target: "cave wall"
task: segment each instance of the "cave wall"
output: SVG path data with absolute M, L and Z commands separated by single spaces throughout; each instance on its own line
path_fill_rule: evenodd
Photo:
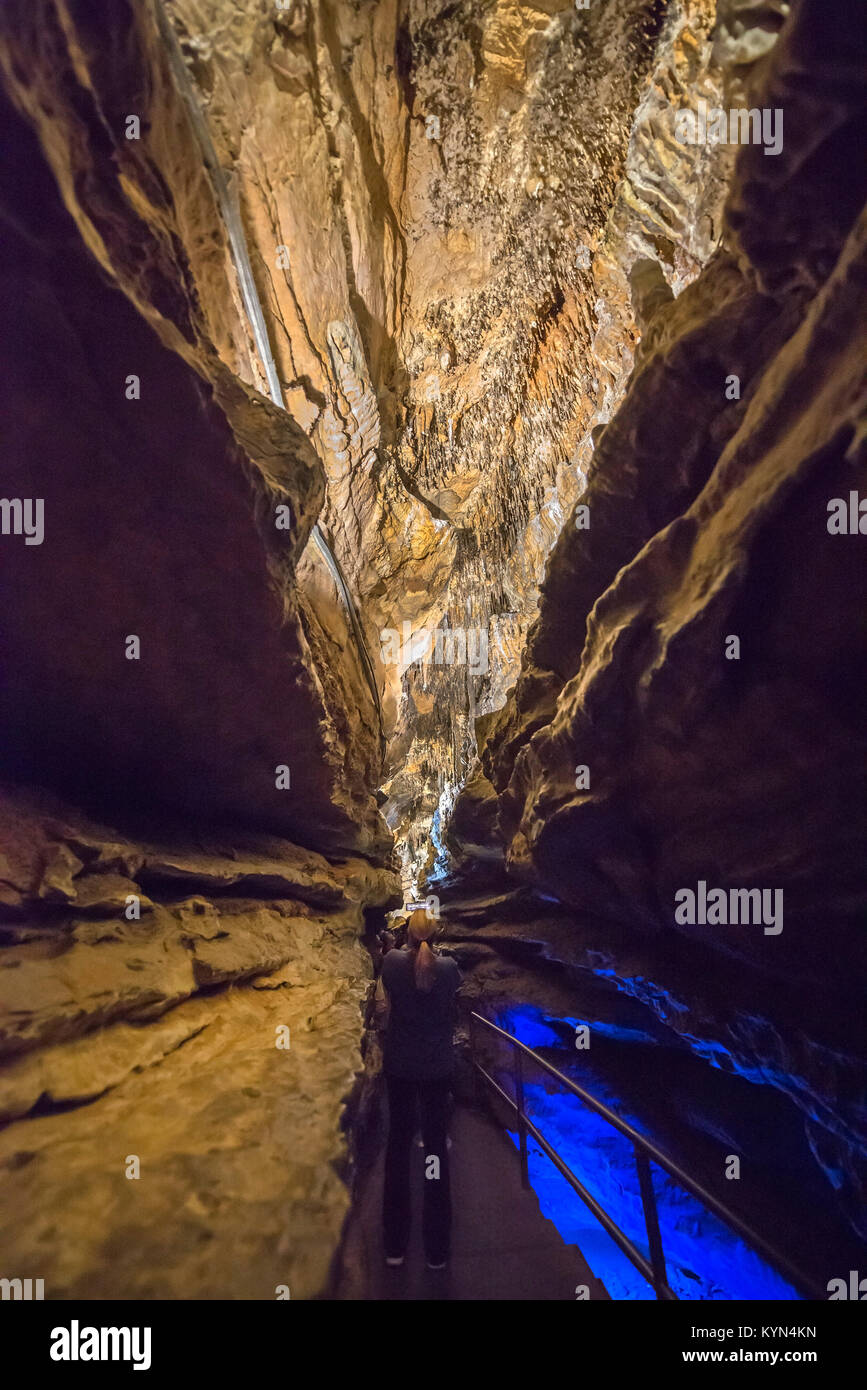
M 6 739 L 0 910 L 5 1202 L 12 1255 L 57 1296 L 101 1296 L 129 1296 L 265 1296 L 283 1282 L 302 1298 L 320 1291 L 346 1206 L 340 1116 L 357 1074 L 370 963 L 358 943 L 366 912 L 400 900 L 388 852 L 395 832 L 405 888 L 452 855 L 453 891 L 500 889 L 485 912 L 529 911 L 549 958 L 607 974 L 657 1013 L 697 1055 L 792 1098 L 818 1162 L 851 1214 L 863 1185 L 863 1059 L 853 982 L 863 967 L 857 851 L 863 837 L 859 538 L 828 535 L 826 500 L 863 485 L 863 385 L 857 348 L 865 278 L 853 26 L 849 5 L 763 3 L 635 0 L 578 11 L 566 0 L 248 2 L 9 0 L 0 19 L 3 125 L 0 213 L 10 252 L 2 278 L 5 493 L 45 499 L 44 544 L 3 535 L 2 710 Z M 271 403 L 192 115 L 173 79 L 160 14 L 172 27 L 244 228 L 287 410 Z M 679 144 L 673 126 L 680 107 L 753 99 L 786 111 L 784 153 Z M 697 882 L 784 889 L 785 931 L 686 928 L 673 920 L 673 892 Z M 380 634 L 403 627 L 484 632 L 488 669 L 383 651 Z M 337 588 L 308 538 L 319 523 L 355 596 L 384 708 L 383 730 Z M 71 1212 L 68 1238 L 24 1214 L 60 1202 Z M 538 913 L 545 895 L 574 914 L 567 927 Z M 140 1154 L 149 1183 L 124 1178 L 126 1154 Z M 141 660 L 125 659 L 128 634 L 142 638 Z M 729 633 L 741 637 L 740 661 L 724 657 Z M 285 1022 L 294 1042 L 283 1054 L 273 1036 Z
M 785 147 L 778 159 L 746 146 L 736 159 L 722 248 L 672 303 L 660 303 L 644 331 L 624 400 L 597 443 L 579 504 L 589 508 L 589 526 L 579 526 L 577 507 L 554 547 L 516 686 L 505 707 L 484 724 L 479 775 L 454 810 L 458 873 L 472 874 L 477 841 L 502 848 L 508 874 L 579 913 L 576 957 L 647 1003 L 702 1056 L 787 1094 L 801 1110 L 812 1151 L 853 1222 L 864 1223 L 864 1040 L 859 989 L 864 973 L 864 887 L 860 864 L 865 829 L 863 687 L 865 663 L 863 535 L 829 532 L 830 499 L 864 493 L 864 173 L 856 154 L 865 90 L 854 74 L 852 8 L 803 2 L 763 63 L 752 103 L 785 111 Z M 678 921 L 675 894 L 704 880 L 710 888 L 765 888 L 783 892 L 783 929 Z M 732 374 L 740 379 L 739 399 L 725 394 Z M 732 635 L 740 639 L 739 660 L 726 655 Z
M 346 692 L 324 663 L 295 581 L 295 569 L 323 501 L 326 479 L 301 427 L 226 368 L 209 333 L 226 304 L 230 277 L 221 226 L 208 187 L 185 176 L 200 158 L 179 95 L 170 102 L 166 60 L 149 6 L 140 6 L 132 33 L 126 11 L 111 9 L 108 30 L 87 27 L 85 14 L 47 6 L 44 15 L 7 13 L 3 62 L 10 92 L 37 131 L 68 211 L 61 206 L 32 136 L 16 121 L 6 142 L 5 201 L 14 235 L 6 284 L 5 378 L 14 430 L 4 464 L 11 495 L 44 497 L 47 529 L 44 545 L 18 548 L 3 632 L 14 677 L 4 688 L 5 714 L 25 730 L 17 770 L 55 778 L 67 773 L 78 796 L 85 781 L 116 782 L 113 798 L 128 807 L 139 796 L 212 820 L 228 817 L 317 843 L 384 853 L 389 838 L 372 798 L 382 751 L 371 697 L 350 670 L 344 678 L 358 717 L 346 719 Z M 222 294 L 212 297 L 199 248 L 204 241 L 218 255 Z M 126 139 L 124 105 L 132 93 L 143 123 L 143 140 Z M 125 661 L 123 641 L 128 632 L 141 637 L 142 660 Z M 276 767 L 289 765 L 291 789 L 276 787 Z M 61 594 L 68 609 L 55 626 L 49 615 Z M 139 398 L 128 399 L 128 374 L 139 377 Z M 169 117 L 177 134 L 169 161 Z M 29 203 L 19 207 L 22 179 Z M 342 663 L 354 663 L 351 642 Z
M 358 4 L 226 5 L 223 0 L 171 0 L 167 7 L 224 169 L 231 169 L 284 393 L 319 454 L 329 485 L 321 522 L 357 596 L 385 710 L 387 820 L 395 833 L 407 888 L 434 862 L 433 834 L 474 760 L 476 718 L 503 705 L 536 604 L 545 561 L 578 490 L 593 431 L 606 423 L 628 379 L 638 333 L 631 267 L 649 261 L 658 269 L 647 294 L 680 289 L 693 278 L 718 241 L 730 150 L 682 146 L 675 141 L 672 94 L 685 89 L 714 98 L 728 81 L 762 59 L 782 20 L 779 5 L 738 5 L 736 18 L 705 0 L 663 6 L 643 0 L 579 11 L 565 0 L 528 5 L 508 0 Z M 393 660 L 381 635 L 404 626 L 422 639 L 439 627 L 484 635 L 489 660 L 484 671 L 403 650 Z M 339 641 L 341 616 L 309 551 L 300 574 Z
M 315 1296 L 324 1286 L 349 1199 L 347 1109 L 357 1102 L 365 1008 L 372 977 L 364 913 L 398 900 L 388 830 L 375 805 L 381 757 L 379 723 L 351 644 L 338 648 L 296 573 L 325 496 L 325 473 L 301 425 L 248 384 L 250 349 L 224 233 L 184 106 L 171 82 L 151 6 L 7 6 L 0 21 L 2 79 L 0 201 L 5 256 L 0 281 L 4 498 L 40 500 L 44 525 L 38 538 L 5 526 L 2 538 L 2 786 L 0 820 L 0 1150 L 4 1272 L 45 1280 L 46 1298 L 262 1298 Z M 129 111 L 141 118 L 140 139 L 126 139 Z
M 359 1099 L 362 1023 L 373 970 L 362 939 L 365 909 L 390 901 L 394 876 L 355 856 L 336 864 L 276 837 L 223 832 L 157 841 L 131 838 L 46 794 L 16 789 L 0 796 L 0 1154 L 4 1268 L 43 1280 L 47 1299 L 262 1299 L 315 1297 L 324 1287 L 349 1203 L 346 1121 Z

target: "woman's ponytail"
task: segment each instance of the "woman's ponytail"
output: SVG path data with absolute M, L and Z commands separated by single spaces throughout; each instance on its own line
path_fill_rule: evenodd
M 436 978 L 436 959 L 427 939 L 436 930 L 436 923 L 423 908 L 414 910 L 409 919 L 409 939 L 415 951 L 414 970 L 414 977 L 416 988 L 423 992 L 431 992 Z
M 433 987 L 436 976 L 436 963 L 434 954 L 427 941 L 423 940 L 418 946 L 414 965 L 414 975 L 416 987 L 423 992 L 429 992 Z

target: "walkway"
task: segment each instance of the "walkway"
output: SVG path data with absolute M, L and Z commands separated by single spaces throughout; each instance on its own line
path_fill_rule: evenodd
M 576 1301 L 576 1286 L 588 1285 L 591 1299 L 608 1299 L 604 1286 L 594 1277 L 577 1247 L 564 1244 L 553 1224 L 541 1215 L 534 1192 L 522 1189 L 517 1151 L 501 1130 L 477 1111 L 458 1104 L 451 1124 L 451 1160 L 454 1219 L 451 1263 L 443 1274 L 426 1270 L 420 1239 L 420 1214 L 423 1179 L 423 1149 L 413 1146 L 413 1229 L 406 1264 L 395 1271 L 384 1266 L 380 1232 L 384 1152 L 366 1178 L 347 1231 L 342 1270 L 334 1297 L 339 1300 Z

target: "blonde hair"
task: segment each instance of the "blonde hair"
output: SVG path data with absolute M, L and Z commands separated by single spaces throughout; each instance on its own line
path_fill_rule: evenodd
M 432 989 L 436 976 L 436 968 L 435 957 L 428 940 L 435 932 L 437 924 L 424 908 L 418 908 L 411 913 L 408 923 L 408 937 L 409 943 L 416 953 L 414 965 L 414 976 L 416 987 L 423 992 L 428 992 Z

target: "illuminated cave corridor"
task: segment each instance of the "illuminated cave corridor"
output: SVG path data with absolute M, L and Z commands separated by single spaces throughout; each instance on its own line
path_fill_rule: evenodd
M 707 1202 L 650 1164 L 668 1290 L 681 1301 L 810 1299 L 867 1264 L 864 983 L 865 675 L 867 164 L 863 157 L 867 29 L 853 0 L 157 0 L 6 0 L 0 13 L 3 485 L 2 511 L 0 885 L 0 1280 L 40 1280 L 47 1300 L 575 1300 L 650 1301 L 656 1292 L 530 1135 L 524 1188 L 517 1122 L 473 1062 L 513 1097 L 515 1050 L 472 1012 L 523 1042 L 527 1116 L 646 1261 L 654 1262 L 631 1132 L 688 1175 Z M 430 894 L 440 914 L 439 946 L 463 971 L 454 1112 L 455 1256 L 446 1278 L 383 1270 L 378 1218 L 384 1135 L 382 1053 L 371 1010 L 385 929 Z M 632 1128 L 620 1133 L 543 1063 Z

